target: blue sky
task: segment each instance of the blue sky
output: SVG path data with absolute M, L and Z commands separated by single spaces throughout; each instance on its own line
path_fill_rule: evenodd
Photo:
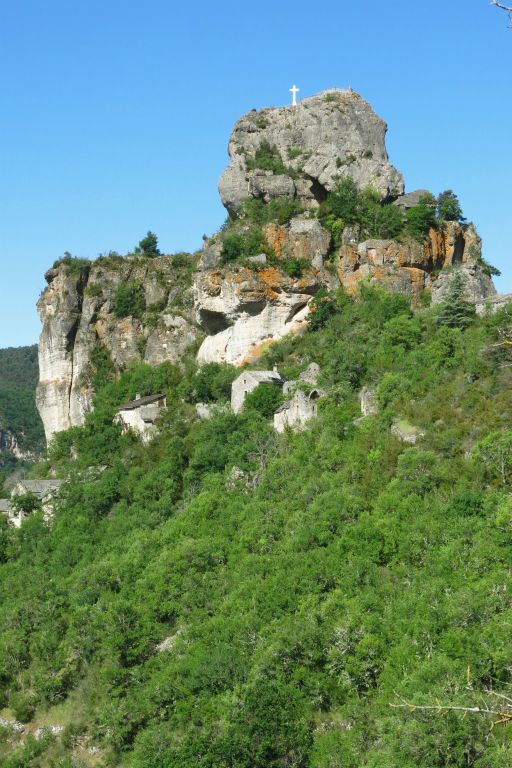
M 173 3 L 168 0 L 90 0 L 86 3 L 55 0 L 0 0 L 0 260 L 1 266 L 0 347 L 34 343 L 40 330 L 34 304 L 44 284 L 43 273 L 65 250 L 88 259 L 108 250 L 129 251 L 150 228 L 158 234 L 161 248 L 167 252 L 197 249 L 204 233 L 211 234 L 226 218 L 217 193 L 217 180 L 227 161 L 226 147 L 233 121 L 250 109 L 289 103 L 289 87 L 296 82 L 303 97 L 332 86 L 353 87 L 389 124 L 387 143 L 391 161 L 404 173 L 408 191 L 423 186 L 436 193 L 450 187 L 458 193 L 466 216 L 477 224 L 484 241 L 484 256 L 504 272 L 497 284 L 499 291 L 512 291 L 510 185 L 512 166 L 509 143 L 512 108 L 510 94 L 512 38 L 505 15 L 482 0 L 366 0 L 326 0 L 322 3 L 276 0 Z

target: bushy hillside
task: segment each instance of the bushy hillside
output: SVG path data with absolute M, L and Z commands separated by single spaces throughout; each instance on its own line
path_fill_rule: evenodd
M 512 762 L 512 727 L 498 715 L 400 708 L 402 704 L 478 707 L 510 711 L 512 665 L 510 546 L 512 542 L 512 372 L 508 353 L 512 310 L 478 321 L 463 303 L 411 313 L 405 298 L 363 286 L 360 297 L 318 295 L 308 332 L 269 348 L 264 365 L 278 364 L 281 373 L 294 377 L 313 360 L 321 366 L 321 386 L 327 392 L 314 425 L 302 433 L 278 436 L 257 408 L 264 410 L 263 398 L 237 416 L 222 413 L 203 423 L 196 419 L 194 401 L 226 399 L 233 371 L 213 364 L 199 374 L 190 360 L 184 368 L 138 366 L 102 387 L 85 425 L 59 435 L 43 473 L 56 466 L 63 477 L 69 475 L 52 526 L 35 512 L 18 532 L 2 527 L 0 543 L 0 669 L 4 717 L 27 721 L 27 732 L 48 724 L 65 726 L 63 732 L 38 739 L 3 730 L 0 757 L 2 766 L 121 765 L 134 768 L 469 768 L 500 768 Z M 166 389 L 170 406 L 158 437 L 146 448 L 111 424 L 115 406 L 130 396 Z M 361 419 L 358 394 L 362 386 L 374 388 L 380 414 Z M 414 446 L 400 441 L 393 424 L 405 431 L 415 426 L 425 434 Z

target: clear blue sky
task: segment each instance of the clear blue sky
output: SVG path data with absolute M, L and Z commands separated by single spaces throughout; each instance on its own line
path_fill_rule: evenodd
M 289 87 L 296 82 L 303 97 L 332 86 L 350 86 L 362 95 L 389 124 L 388 147 L 391 161 L 404 173 L 408 190 L 424 186 L 436 193 L 450 187 L 458 193 L 466 216 L 477 224 L 484 241 L 484 256 L 504 272 L 497 289 L 512 292 L 510 187 L 512 166 L 509 139 L 512 120 L 511 80 L 512 30 L 507 29 L 507 17 L 484 0 L 382 0 L 268 1 L 245 3 L 235 0 L 177 3 L 166 0 L 92 0 L 79 3 L 65 0 L 0 0 L 0 258 L 1 262 L 0 347 L 34 343 L 40 330 L 34 306 L 44 284 L 43 273 L 65 250 L 90 259 L 111 249 L 126 253 L 150 229 L 158 234 L 163 251 L 193 250 L 223 222 L 225 214 L 217 195 L 217 180 L 227 161 L 226 146 L 235 119 L 252 108 L 289 103 Z

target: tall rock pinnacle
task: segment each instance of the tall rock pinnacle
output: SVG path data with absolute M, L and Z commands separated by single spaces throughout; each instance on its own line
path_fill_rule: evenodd
M 327 193 L 335 188 L 338 179 L 348 174 L 361 189 L 371 184 L 385 198 L 402 194 L 404 190 L 403 176 L 389 162 L 385 146 L 386 124 L 363 98 L 351 90 L 332 89 L 302 100 L 297 105 L 251 111 L 239 119 L 234 126 L 228 146 L 230 163 L 219 180 L 220 199 L 233 217 L 247 197 L 261 198 L 267 202 L 273 198 L 284 197 L 294 198 L 306 205 L 313 206 L 322 201 Z

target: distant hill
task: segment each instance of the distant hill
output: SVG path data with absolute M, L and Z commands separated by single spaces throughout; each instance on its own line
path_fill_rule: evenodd
M 24 451 L 39 452 L 44 446 L 44 434 L 42 424 L 35 403 L 35 393 L 38 377 L 37 345 L 23 347 L 0 349 L 0 430 L 11 433 L 15 436 L 20 449 Z

